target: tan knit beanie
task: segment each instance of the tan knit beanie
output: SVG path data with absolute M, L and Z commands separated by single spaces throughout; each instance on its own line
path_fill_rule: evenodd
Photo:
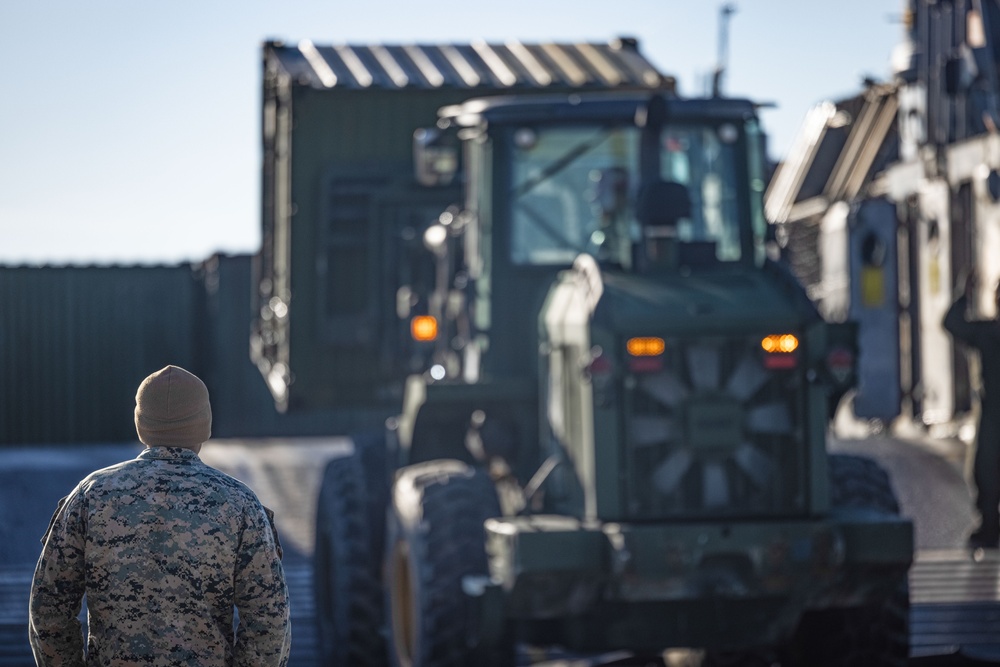
M 194 447 L 210 439 L 212 417 L 208 391 L 203 382 L 193 374 L 179 367 L 170 365 L 150 375 L 141 382 L 136 395 L 135 422 L 139 440 L 148 446 Z

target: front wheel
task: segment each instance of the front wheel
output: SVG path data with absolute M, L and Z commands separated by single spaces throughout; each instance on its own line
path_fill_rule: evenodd
M 895 516 L 901 512 L 888 473 L 878 462 L 866 457 L 843 454 L 831 454 L 828 458 L 831 503 L 832 509 L 868 509 Z
M 902 574 L 892 583 L 893 592 L 884 599 L 860 607 L 809 612 L 804 616 L 797 634 L 794 654 L 798 657 L 788 664 L 812 667 L 852 667 L 863 665 L 874 667 L 906 667 L 909 659 L 909 596 L 906 575 Z
M 793 643 L 791 664 L 815 667 L 852 667 L 856 665 L 869 665 L 873 667 L 904 667 L 909 659 L 909 587 L 906 573 L 894 574 L 887 581 L 882 573 L 874 571 L 867 575 L 885 591 L 884 595 L 858 607 L 830 609 L 808 612 L 803 618 Z M 888 473 L 876 462 L 865 457 L 838 454 L 828 457 L 831 505 L 834 510 L 868 510 L 888 516 L 898 516 L 900 510 Z
M 410 466 L 399 475 L 394 486 L 387 534 L 385 572 L 391 660 L 396 667 L 465 667 L 470 666 L 511 667 L 514 663 L 513 644 L 490 648 L 477 641 L 479 630 L 470 599 L 463 590 L 463 578 L 486 576 L 488 572 L 484 541 L 484 521 L 500 514 L 496 491 L 491 480 L 484 471 L 455 460 L 437 460 Z

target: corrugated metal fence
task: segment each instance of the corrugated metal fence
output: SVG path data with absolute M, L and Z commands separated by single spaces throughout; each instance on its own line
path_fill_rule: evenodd
M 171 363 L 201 372 L 198 314 L 203 294 L 191 265 L 132 267 L 0 267 L 0 443 L 122 441 L 136 438 L 131 416 L 137 384 L 149 373 Z
M 136 437 L 132 415 L 136 387 L 146 375 L 168 364 L 181 365 L 201 377 L 209 388 L 213 411 L 213 438 L 329 434 L 337 427 L 356 430 L 352 425 L 321 411 L 299 414 L 279 414 L 261 376 L 249 356 L 253 256 L 247 255 L 216 255 L 200 263 L 163 266 L 0 267 L 0 444 L 134 441 Z

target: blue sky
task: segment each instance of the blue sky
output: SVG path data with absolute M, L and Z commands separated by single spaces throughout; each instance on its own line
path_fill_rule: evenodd
M 717 57 L 720 0 L 615 0 L 459 2 L 416 3 L 411 0 L 322 1 L 180 0 L 156 3 L 137 0 L 32 0 L 0 3 L 0 61 L 5 63 L 0 125 L 0 264 L 148 264 L 203 260 L 214 253 L 253 253 L 259 247 L 259 129 L 260 45 L 265 38 L 322 43 L 414 43 L 488 41 L 606 41 L 622 34 L 638 37 L 642 51 L 662 70 L 677 76 L 682 95 L 703 94 Z M 763 114 L 775 160 L 787 150 L 807 109 L 819 102 L 858 93 L 864 76 L 889 79 L 891 53 L 902 37 L 903 0 L 733 0 L 725 92 L 779 105 Z

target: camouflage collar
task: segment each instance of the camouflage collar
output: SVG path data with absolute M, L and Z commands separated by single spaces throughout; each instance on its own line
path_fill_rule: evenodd
M 139 454 L 137 458 L 148 460 L 160 460 L 189 461 L 196 460 L 199 458 L 197 453 L 190 449 L 178 447 L 171 447 L 155 446 L 153 447 L 148 447 Z

